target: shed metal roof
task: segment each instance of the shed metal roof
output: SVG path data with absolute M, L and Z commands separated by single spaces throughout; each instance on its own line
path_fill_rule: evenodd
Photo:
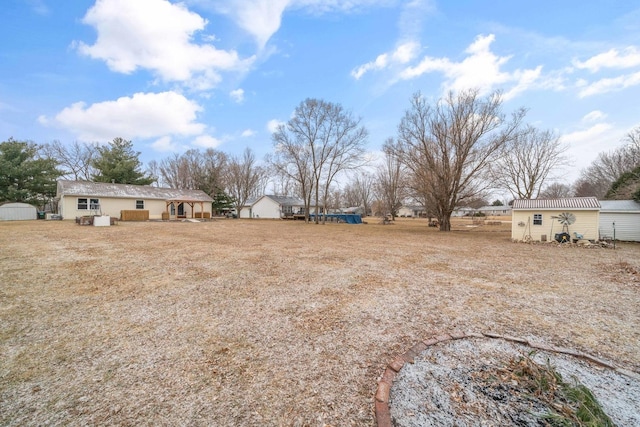
M 621 211 L 628 212 L 636 212 L 640 213 L 640 203 L 633 200 L 600 200 L 601 208 L 602 212 L 616 211 L 621 212 Z
M 201 190 L 192 190 L 165 188 L 126 184 L 105 183 L 84 181 L 80 181 L 58 180 L 58 196 L 87 196 L 121 198 L 151 199 L 202 202 L 211 202 L 214 200 Z
M 548 210 L 568 209 L 579 210 L 595 210 L 600 209 L 601 206 L 596 197 L 574 197 L 570 198 L 546 199 L 518 199 L 513 202 L 512 209 L 531 210 L 529 209 Z

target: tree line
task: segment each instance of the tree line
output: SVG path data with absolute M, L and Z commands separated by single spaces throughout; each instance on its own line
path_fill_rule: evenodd
M 487 204 L 487 197 L 497 190 L 507 191 L 514 198 L 587 196 L 640 199 L 640 127 L 628 133 L 625 146 L 609 153 L 601 153 L 591 165 L 582 170 L 580 178 L 572 186 L 557 182 L 568 165 L 566 147 L 555 132 L 537 128 L 525 122 L 526 110 L 522 108 L 508 114 L 503 111 L 503 98 L 498 91 L 482 97 L 477 90 L 468 90 L 431 100 L 418 92 L 411 98 L 409 107 L 399 122 L 396 136 L 387 138 L 382 147 L 382 160 L 373 164 L 365 150 L 369 135 L 361 120 L 339 104 L 309 98 L 300 103 L 289 120 L 278 127 L 272 135 L 273 151 L 260 163 L 249 147 L 240 156 L 230 156 L 216 149 L 192 150 L 143 165 L 131 142 L 118 137 L 107 144 L 72 143 L 64 144 L 58 141 L 42 145 L 10 139 L 0 144 L 0 201 L 21 201 L 43 206 L 54 198 L 58 178 L 202 190 L 214 199 L 214 210 L 233 208 L 238 212 L 251 199 L 266 193 L 299 197 L 304 201 L 305 219 L 310 221 L 310 213 L 338 207 L 361 207 L 365 214 L 374 213 L 396 217 L 401 206 L 407 204 L 421 205 L 428 215 L 437 219 L 442 231 L 450 231 L 450 217 L 457 207 Z M 316 223 L 322 219 L 316 214 L 313 218 Z

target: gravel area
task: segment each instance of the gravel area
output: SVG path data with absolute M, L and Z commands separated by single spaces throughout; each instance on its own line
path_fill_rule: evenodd
M 590 389 L 606 413 L 617 426 L 640 426 L 640 375 L 629 376 L 576 357 L 547 351 L 536 350 L 524 345 L 496 339 L 472 338 L 439 343 L 429 347 L 416 358 L 414 364 L 405 364 L 396 378 L 391 389 L 389 405 L 393 424 L 399 427 L 466 426 L 539 426 L 542 415 L 549 413 L 550 408 L 531 395 L 514 377 L 505 375 L 503 370 L 512 360 L 528 356 L 543 367 L 548 364 L 561 374 L 565 382 L 577 381 Z
M 488 331 L 582 351 L 640 372 L 640 244 L 619 244 L 617 249 L 512 243 L 509 224 L 467 227 L 471 222 L 455 221 L 453 233 L 442 233 L 427 226 L 426 220 L 401 219 L 389 226 L 369 217 L 367 225 L 313 225 L 292 221 L 246 220 L 217 220 L 209 222 L 123 222 L 111 227 L 78 226 L 72 221 L 0 222 L 0 426 L 64 425 L 179 426 L 375 426 L 374 398 L 378 381 L 388 363 L 416 342 L 452 331 Z

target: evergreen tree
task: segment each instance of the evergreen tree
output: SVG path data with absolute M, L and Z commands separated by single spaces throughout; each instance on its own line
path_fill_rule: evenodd
M 97 182 L 112 182 L 124 184 L 148 185 L 155 181 L 153 178 L 145 175 L 141 170 L 141 163 L 138 158 L 140 153 L 134 151 L 132 142 L 118 137 L 105 146 L 97 147 L 98 152 L 97 156 L 93 161 L 93 166 L 98 172 L 93 176 L 93 180 Z
M 219 188 L 213 197 L 212 207 L 214 213 L 218 213 L 232 209 L 234 206 L 234 200 L 226 193 Z
M 62 173 L 56 169 L 57 163 L 54 159 L 39 156 L 40 147 L 33 143 L 18 141 L 11 139 L 0 143 L 0 201 L 22 202 L 29 203 L 44 208 L 45 204 L 55 196 L 56 190 L 56 180 Z

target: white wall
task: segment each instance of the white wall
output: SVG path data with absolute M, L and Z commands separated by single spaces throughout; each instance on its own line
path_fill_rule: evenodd
M 600 212 L 600 233 L 602 237 L 614 238 L 614 228 L 613 224 L 615 221 L 615 237 L 617 240 L 630 241 L 635 241 L 640 242 L 640 212 L 635 213 L 627 212 Z
M 266 197 L 262 197 L 254 203 L 251 209 L 252 216 L 253 218 L 272 219 L 281 219 L 280 205 L 270 198 Z

